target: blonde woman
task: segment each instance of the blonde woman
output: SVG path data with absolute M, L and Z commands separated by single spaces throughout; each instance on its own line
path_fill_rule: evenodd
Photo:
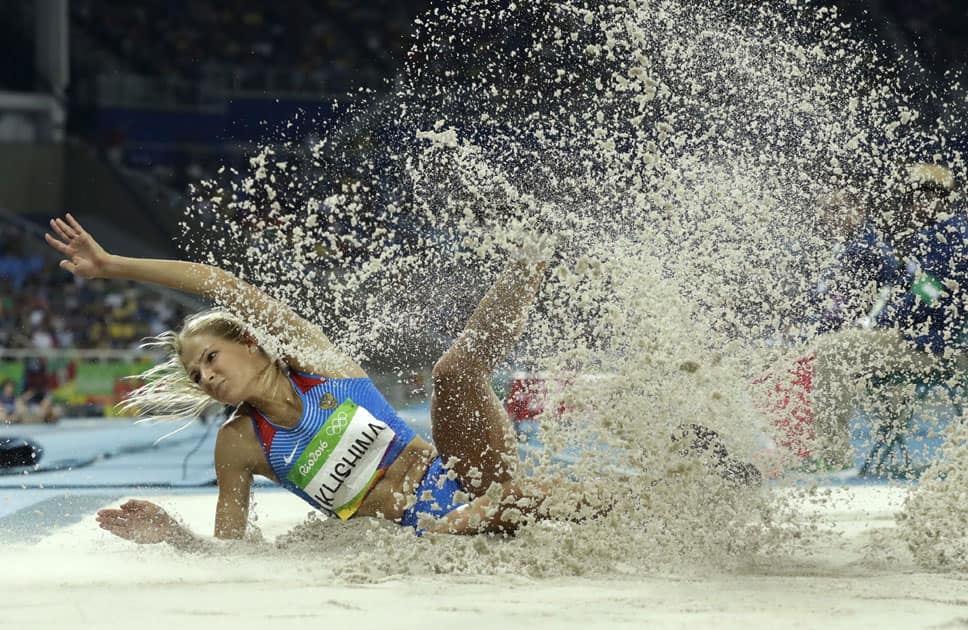
M 188 318 L 181 330 L 160 335 L 148 344 L 168 351 L 171 360 L 145 373 L 146 384 L 128 400 L 142 410 L 192 413 L 215 401 L 236 407 L 238 412 L 219 429 L 214 458 L 219 489 L 214 534 L 219 539 L 241 539 L 246 531 L 252 478 L 258 474 L 279 483 L 328 515 L 346 519 L 356 516 L 378 517 L 425 531 L 459 534 L 512 530 L 525 515 L 546 515 L 542 494 L 531 483 L 517 477 L 518 456 L 510 420 L 490 384 L 490 374 L 519 338 L 544 274 L 546 262 L 526 260 L 514 262 L 482 299 L 459 338 L 434 366 L 431 412 L 433 445 L 416 436 L 390 407 L 356 361 L 338 351 L 323 332 L 282 303 L 220 268 L 190 262 L 122 257 L 106 252 L 72 215 L 52 220 L 47 242 L 64 257 L 59 266 L 80 277 L 134 280 L 190 292 L 222 303 L 227 310 L 209 310 Z M 131 500 L 118 508 L 99 511 L 100 527 L 137 543 L 168 542 L 180 547 L 197 547 L 203 541 L 151 502 Z M 267 352 L 271 339 L 294 351 L 277 357 Z M 269 339 L 257 339 L 255 329 L 262 329 Z

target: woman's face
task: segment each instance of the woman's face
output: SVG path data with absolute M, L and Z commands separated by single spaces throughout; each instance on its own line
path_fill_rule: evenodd
M 197 383 L 210 397 L 224 404 L 237 405 L 256 395 L 255 388 L 268 360 L 255 346 L 245 344 L 206 334 L 200 334 L 184 338 L 182 342 L 181 359 L 190 379 Z

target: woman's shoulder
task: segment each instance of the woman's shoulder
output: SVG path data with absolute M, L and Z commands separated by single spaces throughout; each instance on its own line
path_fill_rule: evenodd
M 243 405 L 234 415 L 222 424 L 218 431 L 216 439 L 216 457 L 231 457 L 234 450 L 239 455 L 243 455 L 254 446 L 258 446 L 258 439 L 250 415 L 250 410 L 247 405 Z
M 301 373 L 329 379 L 356 378 L 366 378 L 367 374 L 356 361 L 332 348 L 325 351 L 312 353 L 305 352 L 285 357 L 284 361 L 290 370 Z
M 219 428 L 215 448 L 215 459 L 216 469 L 224 472 L 231 471 L 254 473 L 275 480 L 274 474 L 267 462 L 265 453 L 247 409 L 247 405 L 243 405 L 236 413 Z

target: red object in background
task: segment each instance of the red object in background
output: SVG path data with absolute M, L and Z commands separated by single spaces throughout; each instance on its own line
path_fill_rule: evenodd
M 532 420 L 545 411 L 545 404 L 549 397 L 549 380 L 540 375 L 516 374 L 510 381 L 508 396 L 505 406 L 511 420 L 515 422 Z M 572 381 L 567 378 L 557 378 L 550 381 L 552 387 L 560 389 L 552 390 L 551 397 L 567 389 Z M 567 412 L 575 410 L 572 405 L 561 402 L 558 407 L 555 418 L 560 420 Z
M 545 381 L 541 378 L 530 376 L 516 376 L 511 380 L 506 407 L 512 422 L 524 421 L 533 419 L 544 411 L 544 399 L 547 393 Z
M 48 382 L 48 391 L 53 391 L 65 384 L 72 382 L 76 376 L 76 362 L 73 360 L 55 370 L 50 371 L 47 376 Z
M 778 378 L 776 371 L 754 381 L 758 384 L 773 382 L 775 387 L 767 393 L 768 404 L 765 411 L 774 416 L 774 424 L 777 429 L 777 444 L 804 460 L 810 456 L 809 444 L 814 437 L 812 412 L 810 404 L 815 355 L 811 354 L 796 360 L 791 368 Z
M 115 379 L 114 391 L 115 401 L 114 399 L 113 404 L 119 403 L 126 398 L 126 396 L 143 384 L 143 382 L 135 379 L 121 378 Z

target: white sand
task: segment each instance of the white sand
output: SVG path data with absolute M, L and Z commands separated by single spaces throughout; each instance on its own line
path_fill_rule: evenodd
M 349 578 L 332 583 L 333 571 L 344 576 L 353 572 L 313 564 L 311 549 L 300 557 L 267 545 L 260 551 L 203 557 L 179 553 L 166 546 L 138 547 L 104 533 L 90 520 L 63 529 L 34 545 L 7 545 L 0 553 L 0 563 L 5 568 L 0 583 L 4 612 L 0 627 L 103 627 L 119 623 L 139 628 L 179 628 L 223 627 L 264 629 L 311 620 L 334 626 L 406 628 L 429 627 L 506 628 L 539 625 L 554 628 L 627 627 L 874 627 L 883 628 L 964 627 L 968 621 L 968 587 L 963 575 L 923 573 L 893 534 L 893 516 L 903 497 L 902 488 L 864 487 L 834 491 L 834 497 L 801 509 L 825 514 L 832 525 L 810 557 L 755 560 L 743 571 L 728 574 L 698 567 L 686 568 L 674 575 L 536 580 L 513 575 L 500 577 L 405 577 L 362 582 Z M 303 519 L 305 511 L 295 498 L 276 492 L 261 492 L 257 502 L 265 538 L 272 539 Z M 178 514 L 196 531 L 211 531 L 214 496 L 209 495 L 149 496 Z
M 5 619 L 13 627 L 104 625 L 119 619 L 139 628 L 234 627 L 271 628 L 304 620 L 361 627 L 751 627 L 965 627 L 968 623 L 968 589 L 961 574 L 928 574 L 918 568 L 894 525 L 903 489 L 851 488 L 800 506 L 801 528 L 773 519 L 767 534 L 811 535 L 810 512 L 829 523 L 804 546 L 781 540 L 784 556 L 762 556 L 770 541 L 754 540 L 739 566 L 640 566 L 658 550 L 714 563 L 715 551 L 736 549 L 777 511 L 702 482 L 664 437 L 697 420 L 730 437 L 730 452 L 743 456 L 773 420 L 751 400 L 749 382 L 776 367 L 772 337 L 793 325 L 804 346 L 783 349 L 803 357 L 814 330 L 799 331 L 836 239 L 816 221 L 818 201 L 848 185 L 880 199 L 907 185 L 889 166 L 922 156 L 934 131 L 914 128 L 892 77 L 898 74 L 842 29 L 836 16 L 802 2 L 748 3 L 657 0 L 624 3 L 556 2 L 545 16 L 536 2 L 505 11 L 474 0 L 430 16 L 412 59 L 449 59 L 455 42 L 486 43 L 469 25 L 520 21 L 539 35 L 511 57 L 498 46 L 471 46 L 482 83 L 465 81 L 460 68 L 408 67 L 398 81 L 400 103 L 386 109 L 414 143 L 392 148 L 400 177 L 374 177 L 383 158 L 351 169 L 363 183 L 331 185 L 312 168 L 274 180 L 270 146 L 254 158 L 243 180 L 201 186 L 195 216 L 223 205 L 225 190 L 238 194 L 238 221 L 216 239 L 207 221 L 185 236 L 188 254 L 264 281 L 278 299 L 337 321 L 320 322 L 341 349 L 355 357 L 430 364 L 459 329 L 477 298 L 461 299 L 466 286 L 480 292 L 509 256 L 540 254 L 531 232 L 554 231 L 562 258 L 553 264 L 518 360 L 570 383 L 546 403 L 564 416 L 542 437 L 548 457 L 565 447 L 600 442 L 628 456 L 618 464 L 638 473 L 671 472 L 680 481 L 630 488 L 602 527 L 536 529 L 511 543 L 482 538 L 462 546 L 364 526 L 315 527 L 298 550 L 272 547 L 201 557 L 177 553 L 165 546 L 140 548 L 102 533 L 91 520 L 58 532 L 36 545 L 3 548 Z M 422 224 L 419 246 L 396 247 L 377 235 L 333 234 L 332 225 L 358 225 L 363 210 L 391 198 L 408 201 L 387 208 L 379 230 L 409 234 Z M 303 520 L 305 509 L 293 496 L 259 493 L 259 524 L 269 540 Z M 213 496 L 158 496 L 152 498 L 181 515 L 195 531 L 212 531 Z M 574 476 L 625 489 L 607 449 L 586 448 Z M 351 271 L 290 283 L 293 268 L 314 268 L 319 242 L 330 245 L 332 267 Z M 422 332 L 427 356 L 400 357 L 399 337 Z M 533 64 L 531 94 L 514 78 L 520 59 Z M 568 374 L 614 374 L 610 381 L 583 385 Z M 266 206 L 275 212 L 272 230 L 255 229 Z M 943 512 L 959 501 L 951 494 L 929 502 Z M 597 576 L 541 579 L 523 576 L 585 573 Z M 342 153 L 339 144 L 323 142 L 312 151 Z M 948 158 L 961 176 L 965 164 L 958 153 Z M 897 140 L 885 149 L 882 130 Z M 411 560 L 414 576 L 397 568 Z

